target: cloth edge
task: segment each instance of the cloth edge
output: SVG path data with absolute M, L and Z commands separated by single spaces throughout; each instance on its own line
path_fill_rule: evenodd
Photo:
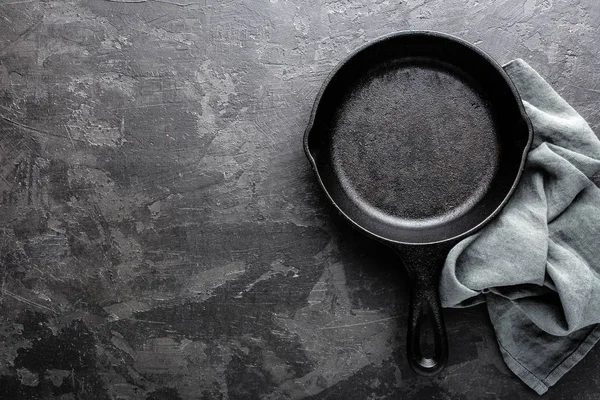
M 547 385 L 533 374 L 526 368 L 505 349 L 499 341 L 497 341 L 500 351 L 506 364 L 513 373 L 524 383 L 532 389 L 539 395 L 541 395 L 547 392 L 550 387 Z
M 561 378 L 586 356 L 600 339 L 600 324 L 597 324 L 594 328 L 572 353 L 568 355 L 545 377 L 541 379 L 532 373 L 504 348 L 501 343 L 497 340 L 500 350 L 506 364 L 515 375 L 539 395 L 546 393 L 550 387 L 557 383 Z M 516 58 L 502 65 L 502 67 L 507 73 L 514 68 L 525 67 L 532 69 L 522 58 Z
M 511 68 L 513 63 L 514 64 L 522 63 L 526 64 L 526 63 L 523 59 L 519 58 L 518 58 L 511 60 L 501 65 L 501 66 L 503 69 L 507 68 Z
M 576 350 L 564 359 L 543 381 L 548 387 L 552 386 L 564 375 L 569 371 L 580 361 L 581 361 L 600 339 L 600 326 L 598 323 L 587 337 L 579 345 Z
M 526 368 L 510 353 L 505 349 L 499 341 L 497 341 L 502 355 L 506 364 L 513 373 L 522 381 L 539 395 L 546 393 L 551 386 L 552 386 L 578 363 L 581 361 L 600 339 L 600 325 L 599 323 L 577 347 L 576 350 L 569 355 L 548 375 L 542 379 L 537 377 Z

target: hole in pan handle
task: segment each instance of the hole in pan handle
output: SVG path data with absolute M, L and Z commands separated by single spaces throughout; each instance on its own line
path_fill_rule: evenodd
M 446 331 L 442 313 L 438 287 L 440 274 L 451 244 L 445 243 L 443 244 L 410 246 L 397 244 L 393 246 L 402 259 L 408 272 L 410 283 L 411 292 L 408 325 L 407 348 L 407 355 L 409 364 L 416 373 L 427 376 L 437 375 L 445 366 L 448 358 L 448 345 Z M 423 349 L 423 328 L 430 329 L 433 334 L 433 349 Z

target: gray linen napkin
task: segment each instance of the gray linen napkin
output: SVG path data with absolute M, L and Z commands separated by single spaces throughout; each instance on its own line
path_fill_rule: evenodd
M 504 360 L 510 369 L 522 380 L 539 394 L 544 393 L 578 362 L 582 359 L 600 338 L 600 299 L 600 191 L 590 179 L 600 168 L 600 142 L 583 118 L 572 108 L 523 60 L 515 60 L 503 67 L 518 89 L 534 129 L 534 139 L 522 179 L 514 195 L 498 217 L 476 234 L 463 240 L 452 249 L 445 263 L 440 284 L 441 299 L 443 307 L 464 307 L 485 301 Z

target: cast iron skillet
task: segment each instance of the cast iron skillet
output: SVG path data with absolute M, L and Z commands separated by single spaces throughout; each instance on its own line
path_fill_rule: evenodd
M 450 248 L 460 239 L 472 234 L 495 216 L 509 199 L 519 180 L 532 139 L 532 129 L 516 89 L 502 68 L 486 54 L 463 40 L 441 33 L 420 31 L 399 33 L 382 38 L 358 50 L 335 69 L 326 81 L 317 97 L 304 138 L 304 147 L 321 186 L 336 209 L 353 225 L 367 234 L 388 244 L 397 251 L 407 269 L 412 291 L 409 313 L 407 351 L 409 364 L 418 374 L 431 375 L 440 371 L 447 362 L 447 341 L 437 288 L 441 269 Z M 427 321 L 433 331 L 433 354 L 427 356 L 421 346 L 422 329 Z

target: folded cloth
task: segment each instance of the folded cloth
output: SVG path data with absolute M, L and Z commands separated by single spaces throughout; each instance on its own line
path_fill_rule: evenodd
M 482 230 L 458 243 L 450 252 L 443 269 L 440 285 L 441 300 L 444 307 L 464 307 L 485 301 L 503 358 L 510 369 L 523 381 L 539 394 L 543 394 L 577 363 L 581 360 L 600 338 L 600 297 L 600 190 L 590 179 L 600 168 L 600 142 L 583 118 L 571 107 L 524 60 L 515 60 L 503 67 L 517 88 L 534 129 L 534 139 L 523 176 L 513 196 L 501 213 Z

